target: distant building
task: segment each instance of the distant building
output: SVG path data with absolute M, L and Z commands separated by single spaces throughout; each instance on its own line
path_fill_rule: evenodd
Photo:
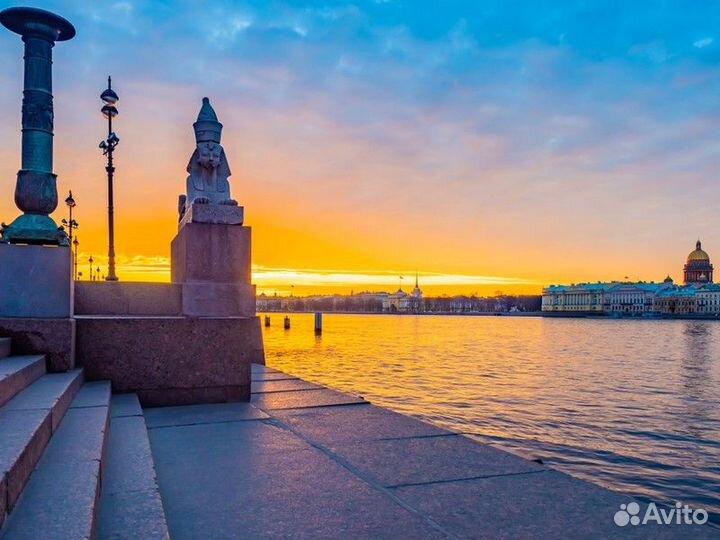
M 708 284 L 698 288 L 696 296 L 696 309 L 698 313 L 711 314 L 716 314 L 720 313 L 720 284 Z
M 684 285 L 676 286 L 668 275 L 662 283 L 648 282 L 625 282 L 585 283 L 569 285 L 553 285 L 543 289 L 542 312 L 556 312 L 640 316 L 650 314 L 720 314 L 720 285 L 713 285 L 713 268 L 708 255 L 702 248 L 699 239 L 696 244 L 696 249 L 689 254 L 683 269 Z
M 677 315 L 697 313 L 697 288 L 691 285 L 683 287 L 673 287 L 669 289 L 661 291 L 654 300 L 654 311 L 663 314 L 679 314 Z
M 567 286 L 563 285 L 552 285 L 543 290 L 542 305 L 542 311 L 583 312 L 590 312 L 601 313 L 603 309 L 603 297 L 605 290 L 614 285 L 607 283 L 598 283 L 594 284 L 586 283 L 581 284 L 575 284 Z
M 383 297 L 383 311 L 388 312 L 418 312 L 422 311 L 423 303 L 423 295 L 422 291 L 419 287 L 418 277 L 416 273 L 416 281 L 414 290 L 409 294 L 402 290 L 402 286 L 396 292 Z
M 689 254 L 684 269 L 684 284 L 702 284 L 713 283 L 713 266 L 708 255 L 701 247 L 701 242 L 699 239 L 696 244 L 696 249 Z

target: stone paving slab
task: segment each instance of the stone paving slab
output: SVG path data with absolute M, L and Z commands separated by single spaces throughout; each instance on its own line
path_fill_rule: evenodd
M 108 407 L 88 407 L 70 408 L 63 419 L 60 427 L 53 436 L 43 457 L 43 461 L 55 460 L 65 463 L 73 461 L 89 461 L 100 458 L 103 454 L 105 442 L 105 436 L 108 430 Z
M 421 437 L 447 435 L 451 432 L 407 416 L 373 405 L 355 406 L 325 407 L 309 409 L 293 409 L 285 411 L 275 411 L 274 415 L 306 437 L 321 444 L 329 445 L 344 441 L 365 441 L 394 438 Z
M 250 365 L 252 374 L 265 373 L 278 373 L 283 374 L 285 373 L 261 364 L 254 363 Z
M 143 415 L 143 413 L 137 394 L 133 393 L 125 393 L 121 394 L 115 394 L 112 396 L 111 407 L 111 417 L 115 418 L 116 417 L 141 416 Z
M 64 373 L 52 373 L 43 376 L 13 399 L 5 406 L 10 410 L 35 409 L 49 409 L 54 406 L 62 392 L 64 390 L 72 385 L 77 385 L 78 390 L 82 382 L 81 370 L 74 370 Z
M 264 373 L 258 373 L 252 372 L 251 379 L 253 382 L 258 381 L 284 380 L 300 380 L 299 378 L 284 373 L 278 372 L 274 373 L 270 372 Z
M 210 424 L 150 430 L 150 437 L 171 536 L 175 540 L 208 538 L 264 540 L 303 539 L 431 539 L 447 537 L 425 519 L 361 480 L 339 464 L 290 433 L 264 422 Z
M 315 390 L 322 389 L 323 387 L 315 384 L 309 383 L 300 379 L 286 379 L 282 380 L 276 380 L 256 381 L 252 382 L 251 391 L 254 394 L 280 392 L 307 390 Z
M 657 526 L 653 524 L 621 527 L 615 525 L 613 517 L 622 504 L 632 503 L 632 498 L 616 493 L 552 470 L 536 473 L 398 488 L 394 491 L 401 499 L 434 519 L 442 526 L 461 538 L 485 538 L 497 540 L 536 539 L 583 539 L 594 540 L 623 539 L 682 540 L 720 538 L 720 531 L 709 526 Z
M 102 508 L 98 533 L 98 540 L 169 540 L 168 528 L 165 519 L 160 495 L 157 489 L 128 492 L 124 492 L 103 496 Z
M 246 422 L 215 422 L 211 420 L 209 423 L 163 427 L 148 430 L 152 450 L 158 475 L 160 477 L 158 458 L 163 458 L 167 462 L 176 459 L 172 455 L 158 454 L 158 448 L 163 448 L 171 453 L 177 453 L 177 448 L 194 448 L 198 454 L 205 450 L 207 454 L 201 463 L 205 464 L 208 460 L 212 461 L 217 456 L 223 460 L 226 456 L 226 447 L 244 448 L 243 452 L 246 456 L 279 451 L 292 451 L 309 450 L 311 446 L 288 431 L 274 425 L 260 421 Z M 242 453 L 236 455 L 237 465 L 251 466 L 252 462 L 241 461 Z
M 353 442 L 345 442 L 328 445 L 330 449 L 359 469 L 369 474 L 384 486 L 393 486 L 512 474 L 534 472 L 544 470 L 543 466 L 487 445 L 483 445 L 459 435 L 452 435 L 443 437 L 431 437 L 373 441 L 367 441 L 360 444 Z
M 14 512 L 8 517 L 5 528 L 1 536 L 2 540 L 27 540 L 31 539 L 54 540 L 92 540 L 95 507 L 100 475 L 100 462 L 96 460 L 83 462 L 72 461 L 67 463 L 56 460 L 46 464 L 42 461 L 26 487 Z
M 310 390 L 290 392 L 283 392 L 264 394 L 254 394 L 251 399 L 251 403 L 264 410 L 273 410 L 316 407 L 322 407 L 336 405 L 367 404 L 368 402 L 361 398 L 327 389 L 320 389 L 318 390 Z
M 499 449 L 398 414 L 327 389 L 254 394 L 253 402 L 267 411 L 269 418 L 251 422 L 224 422 L 225 412 L 212 413 L 217 404 L 193 414 L 197 424 L 148 430 L 170 532 L 175 540 L 195 538 L 300 539 L 408 539 L 425 538 L 532 539 L 695 538 L 717 538 L 716 528 L 674 528 L 617 527 L 612 519 L 620 504 L 633 499 L 575 479 Z M 268 371 L 264 368 L 255 370 L 257 377 Z M 170 424 L 182 419 L 164 418 Z
M 146 426 L 143 416 L 112 417 L 106 460 L 102 494 L 98 536 L 100 540 L 161 540 L 169 538 L 166 519 L 158 488 L 156 474 Z M 121 398 L 121 402 L 127 403 L 127 398 Z M 112 407 L 117 399 L 113 397 Z
M 248 403 L 226 403 L 222 404 L 196 405 L 171 407 L 151 408 L 144 410 L 145 419 L 148 429 L 163 427 L 219 422 L 229 422 L 264 419 L 269 418 L 267 414 Z
M 32 539 L 55 540 L 90 540 L 94 538 L 96 529 L 97 503 L 100 492 L 101 468 L 105 451 L 105 435 L 107 431 L 109 415 L 109 407 L 75 407 L 71 406 L 47 446 L 43 455 L 23 491 L 14 510 L 8 519 L 6 527 L 1 536 L 2 540 L 25 540 Z
M 108 444 L 108 453 L 105 471 L 105 480 L 103 488 L 103 494 L 112 494 L 123 492 L 153 489 L 157 487 L 156 478 L 148 436 L 144 419 L 139 416 L 112 418 Z
M 0 474 L 6 481 L 6 507 L 0 507 L 0 514 L 13 508 L 19 495 L 43 452 L 52 434 L 52 420 L 48 410 L 0 410 Z
M 111 385 L 110 381 L 97 381 L 95 382 L 87 382 L 81 387 L 71 404 L 71 408 L 96 407 L 108 407 L 110 401 L 111 389 Z
M 56 430 L 65 413 L 83 382 L 82 370 L 73 370 L 65 373 L 56 373 L 43 375 L 27 388 L 22 391 L 4 406 L 7 410 L 51 410 L 52 430 Z
M 0 406 L 4 404 L 40 377 L 45 373 L 45 358 L 41 355 L 33 355 L 31 356 L 16 356 L 8 358 L 4 358 L 0 360 Z

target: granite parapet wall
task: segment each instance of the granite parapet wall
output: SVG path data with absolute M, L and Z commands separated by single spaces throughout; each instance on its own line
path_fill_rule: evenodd
M 143 406 L 162 406 L 250 400 L 250 369 L 252 362 L 264 363 L 264 351 L 259 318 L 219 318 L 76 316 L 76 357 L 78 366 L 84 367 L 87 380 L 111 379 L 114 393 L 137 392 Z

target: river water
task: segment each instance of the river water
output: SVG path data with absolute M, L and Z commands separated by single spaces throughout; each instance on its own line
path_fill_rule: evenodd
M 283 330 L 282 314 L 270 314 L 273 326 L 264 329 L 267 365 L 309 380 L 362 395 L 373 403 L 415 416 L 528 457 L 540 457 L 547 464 L 568 474 L 651 501 L 667 503 L 678 501 L 707 509 L 715 522 L 720 515 L 720 321 L 549 319 L 534 317 L 401 316 L 325 314 L 323 337 L 314 337 L 312 314 L 291 314 L 292 329 Z

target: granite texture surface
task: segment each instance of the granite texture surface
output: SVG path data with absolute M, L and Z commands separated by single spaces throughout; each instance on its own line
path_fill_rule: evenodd
M 55 540 L 93 540 L 96 536 L 98 507 L 106 445 L 109 416 L 109 393 L 100 391 L 100 385 L 93 385 L 88 392 L 84 393 L 71 403 L 62 421 L 50 440 L 0 536 L 4 540 L 25 540 L 32 539 Z
M 80 281 L 75 283 L 75 315 L 112 315 L 135 316 L 178 316 L 182 314 L 182 290 L 179 285 L 167 283 L 115 282 L 98 281 L 94 282 Z
M 16 356 L 9 358 L 0 359 L 0 407 L 46 372 L 45 359 L 43 355 L 30 355 L 28 356 Z
M 84 368 L 88 380 L 111 380 L 115 393 L 136 392 L 143 406 L 164 406 L 211 402 L 244 401 L 250 399 L 250 362 L 264 359 L 259 318 L 109 317 L 77 317 L 77 363 Z
M 111 424 L 101 502 L 98 537 L 103 540 L 167 540 L 169 536 L 163 507 L 157 484 L 156 475 L 145 422 L 142 415 L 125 416 L 113 414 Z M 131 394 L 121 394 L 112 398 L 112 408 L 119 407 L 121 414 L 132 412 L 133 406 L 128 398 Z
M 613 520 L 614 513 L 633 498 L 570 477 L 529 460 L 423 422 L 367 403 L 351 404 L 356 397 L 337 398 L 338 392 L 289 388 L 283 392 L 255 394 L 251 404 L 219 405 L 147 410 L 150 439 L 171 536 L 178 540 L 194 538 L 252 539 L 378 539 L 473 538 L 493 540 L 528 539 L 691 539 L 720 538 L 720 530 L 712 526 L 660 527 L 617 527 Z M 280 375 L 279 371 L 253 365 L 253 379 Z
M 29 318 L 0 318 L 0 337 L 8 337 L 12 339 L 13 354 L 22 355 L 44 354 L 47 360 L 47 367 L 49 371 L 62 372 L 75 368 L 76 327 L 75 318 L 51 318 L 47 319 Z
M 188 282 L 180 285 L 182 292 L 182 314 L 191 317 L 254 317 L 256 313 L 255 292 L 255 286 L 247 283 L 240 283 Z
M 69 318 L 73 311 L 72 252 L 66 247 L 0 244 L 0 318 Z
M 171 243 L 171 279 L 172 283 L 203 282 L 249 284 L 251 275 L 251 228 L 242 226 L 190 223 L 182 227 Z
M 244 220 L 244 207 L 224 204 L 198 204 L 196 203 L 189 206 L 179 223 L 179 229 L 190 223 L 215 224 L 242 225 Z

